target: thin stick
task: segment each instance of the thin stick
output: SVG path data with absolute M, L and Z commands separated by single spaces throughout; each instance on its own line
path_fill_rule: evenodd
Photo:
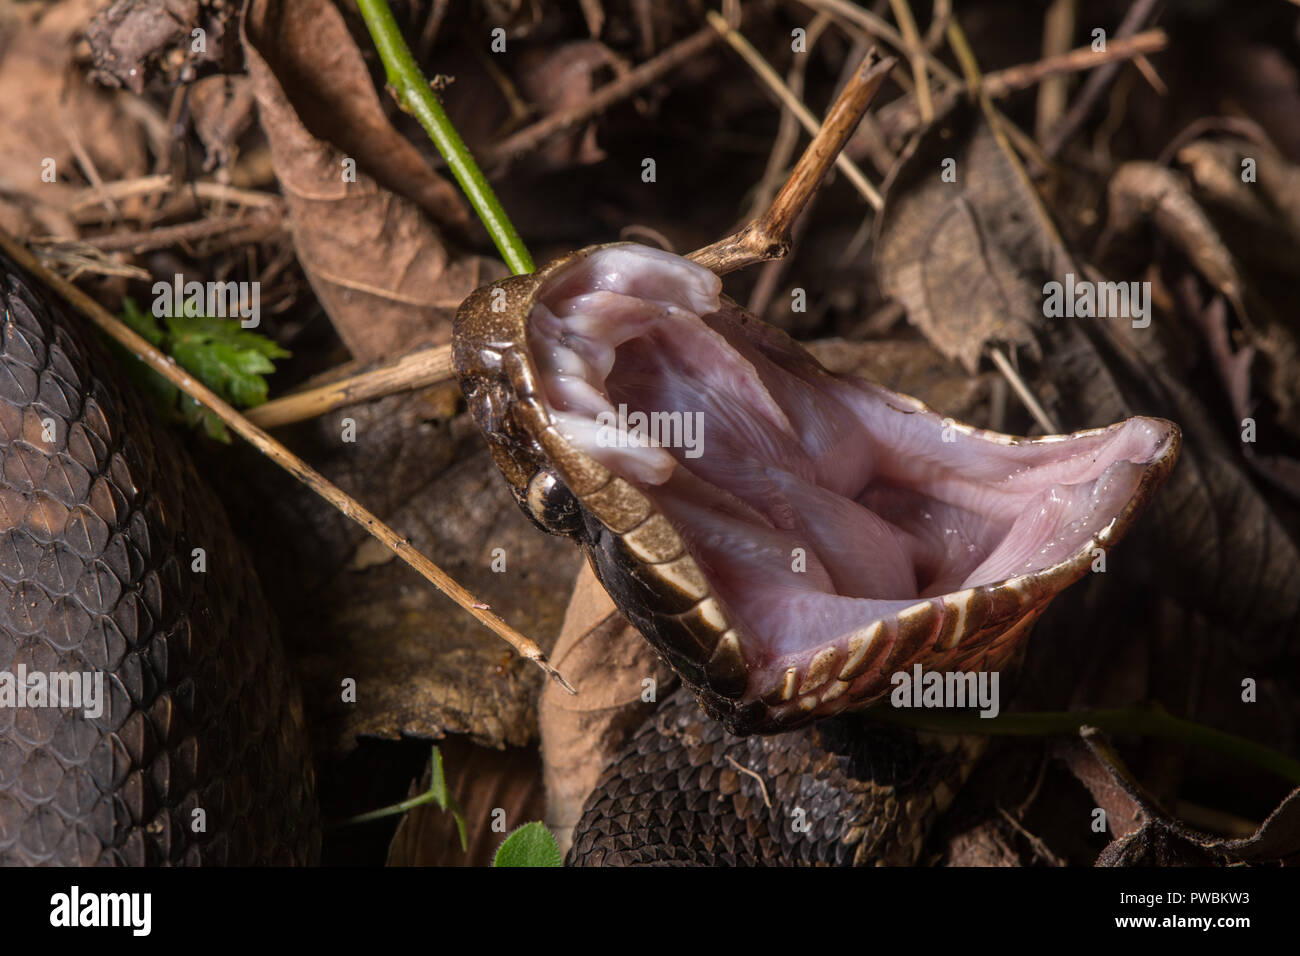
M 922 44 L 908 0 L 890 0 L 890 4 L 901 33 L 914 77 L 916 95 L 922 120 L 927 124 L 934 118 L 934 110 L 931 97 L 926 61 L 926 51 Z
M 81 191 L 74 196 L 71 206 L 71 212 L 77 212 L 97 204 L 104 199 L 124 199 L 173 190 L 171 175 L 159 174 L 106 183 L 99 187 L 91 187 Z M 216 182 L 202 180 L 184 184 L 185 192 L 192 192 L 200 198 L 231 202 L 235 204 L 262 208 L 283 209 L 285 200 L 276 194 L 240 189 Z
M 268 236 L 286 229 L 278 211 L 217 218 L 206 218 L 150 230 L 114 232 L 75 240 L 75 244 L 93 247 L 106 252 L 114 251 L 145 252 L 180 244 L 234 234 L 239 238 Z M 61 248 L 73 241 L 55 239 L 39 241 L 43 247 Z
M 451 346 L 437 346 L 421 349 L 372 369 L 316 387 L 307 389 L 267 402 L 248 411 L 245 416 L 260 428 L 271 428 L 315 417 L 339 407 L 424 387 L 451 379 L 452 375 Z
M 465 193 L 509 268 L 516 274 L 531 273 L 535 268 L 531 257 L 489 184 L 418 67 L 385 0 L 358 0 L 358 6 L 384 64 L 388 81 L 401 107 L 415 116 L 427 132 Z
M 656 56 L 603 86 L 582 103 L 572 108 L 554 113 L 489 147 L 483 154 L 484 165 L 491 165 L 511 159 L 536 147 L 550 138 L 596 116 L 671 72 L 682 64 L 694 58 L 716 42 L 719 37 L 712 28 L 704 28 L 661 52 Z
M 1040 427 L 1049 435 L 1060 434 L 1060 427 L 1041 404 L 1002 350 L 993 345 L 988 351 L 995 365 L 1022 401 Z
M 784 82 L 752 45 L 721 16 L 714 11 L 707 11 L 706 16 L 710 24 L 732 46 L 786 107 L 793 112 L 810 135 L 816 138 L 821 126 L 813 115 L 800 100 L 789 91 Z M 872 206 L 878 212 L 883 206 L 883 199 L 867 178 L 848 156 L 843 155 L 841 143 L 833 155 L 836 166 Z M 870 102 L 886 74 L 882 72 L 870 90 L 865 103 Z M 853 120 L 849 133 L 860 118 L 860 112 Z M 892 59 L 888 61 L 891 69 L 894 63 Z
M 549 662 L 540 648 L 478 603 L 473 595 L 363 506 L 332 484 L 329 480 L 251 422 L 151 344 L 147 342 L 74 285 L 43 267 L 27 249 L 0 231 L 0 248 L 105 332 L 190 397 L 212 411 L 227 426 L 363 528 L 493 632 L 510 644 L 522 656 L 534 662 L 570 693 L 577 693 Z
M 1042 43 L 1042 61 L 1063 55 L 1070 50 L 1076 23 L 1076 0 L 1052 0 L 1044 16 Z M 1068 96 L 1067 78 L 1061 75 L 1053 75 L 1044 78 L 1038 90 L 1036 107 L 1035 134 L 1041 139 L 1059 120 L 1066 108 Z
M 689 258 L 721 275 L 755 263 L 781 257 L 788 252 L 793 225 L 842 149 L 896 61 L 892 58 L 882 59 L 871 49 L 832 106 L 825 123 L 815 130 L 813 139 L 797 163 L 788 180 L 764 215 L 730 236 L 692 253 Z
M 1081 127 L 1113 81 L 1120 67 L 1119 62 L 1111 62 L 1104 65 L 1090 74 L 1072 107 L 1046 138 L 1042 148 L 1048 157 L 1055 159 Z M 1142 27 L 1151 15 L 1156 5 L 1156 0 L 1135 0 L 1122 20 L 1116 34 L 1115 40 L 1130 37 Z
M 1046 78 L 1066 73 L 1086 71 L 1111 62 L 1126 60 L 1162 51 L 1168 44 L 1168 37 L 1164 29 L 1156 28 L 1127 38 L 1117 38 L 1108 42 L 1105 52 L 1095 52 L 1088 46 L 1078 48 L 1059 55 L 993 72 L 984 77 L 984 89 L 994 99 L 1005 97 L 1011 92 L 1029 87 Z
M 1162 97 L 1167 96 L 1169 92 L 1167 86 L 1160 77 L 1154 66 L 1146 56 L 1138 55 L 1133 58 L 1133 63 L 1143 77 L 1157 94 Z

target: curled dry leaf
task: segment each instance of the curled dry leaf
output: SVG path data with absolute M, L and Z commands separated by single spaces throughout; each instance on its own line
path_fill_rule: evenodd
M 1296 261 L 1296 243 L 1300 241 L 1300 167 L 1289 161 L 1269 145 L 1258 142 L 1232 139 L 1225 141 L 1198 140 L 1178 149 L 1176 161 L 1188 174 L 1196 194 L 1212 205 L 1230 208 L 1250 229 L 1232 237 L 1249 243 L 1248 253 L 1242 258 L 1251 263 L 1263 260 L 1270 268 L 1290 270 Z M 1254 178 L 1249 183 L 1243 179 L 1248 159 Z M 1276 242 L 1283 247 L 1279 250 L 1273 247 Z
M 547 802 L 546 822 L 567 854 L 583 805 L 607 762 L 617 754 L 655 705 L 642 699 L 650 679 L 656 700 L 670 692 L 674 681 L 671 670 L 659 661 L 651 647 L 620 614 L 585 562 L 577 575 L 559 638 L 551 655 L 553 663 L 579 691 L 572 697 L 550 681 L 543 689 L 538 711 Z
M 1187 201 L 1204 208 L 1202 237 L 1195 247 L 1217 247 L 1213 261 L 1235 262 L 1241 271 L 1233 276 L 1242 290 L 1239 302 L 1229 297 L 1238 313 L 1231 336 L 1245 341 L 1230 359 L 1252 369 L 1246 354 L 1256 352 L 1266 361 L 1262 368 L 1253 369 L 1259 389 L 1276 405 L 1278 421 L 1300 440 L 1300 379 L 1293 372 L 1300 355 L 1300 335 L 1290 314 L 1279 314 L 1273 303 L 1289 300 L 1295 281 L 1295 264 L 1300 258 L 1300 169 L 1265 144 L 1241 141 L 1197 141 L 1178 151 L 1178 161 L 1188 174 L 1178 178 L 1175 187 L 1187 193 Z M 1254 410 L 1230 391 L 1238 422 Z M 1222 292 L 1214 276 L 1194 258 L 1198 270 Z M 1227 356 L 1211 342 L 1210 349 L 1217 363 Z M 1252 182 L 1243 181 L 1245 163 L 1251 164 Z M 1190 241 L 1172 232 L 1169 237 L 1180 246 Z M 1235 335 L 1237 323 L 1242 326 L 1240 336 Z
M 1129 162 L 1120 167 L 1112 178 L 1108 188 L 1109 227 L 1119 232 L 1131 231 L 1148 219 L 1179 246 L 1202 275 L 1243 313 L 1241 280 L 1236 263 L 1209 218 L 1189 192 L 1185 178 L 1177 172 L 1150 162 Z
M 1076 743 L 1060 749 L 1070 769 L 1087 789 L 1104 813 L 1113 839 L 1097 859 L 1097 866 L 1189 866 L 1283 863 L 1293 865 L 1300 861 L 1300 789 L 1292 791 L 1253 834 L 1244 838 L 1226 838 L 1197 831 L 1166 814 L 1132 777 L 1113 749 L 1096 730 L 1083 729 L 1084 747 Z
M 244 49 L 275 171 L 286 196 L 298 258 L 342 339 L 358 359 L 378 358 L 423 342 L 446 343 L 455 309 L 471 290 L 504 274 L 504 268 L 494 261 L 462 254 L 449 243 L 449 236 L 464 230 L 469 218 L 452 185 L 434 173 L 417 149 L 389 124 L 362 57 L 338 10 L 327 0 L 254 0 L 244 20 Z

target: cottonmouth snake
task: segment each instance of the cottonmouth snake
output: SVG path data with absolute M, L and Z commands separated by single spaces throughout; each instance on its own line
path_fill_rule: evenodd
M 930 819 L 953 799 L 980 745 L 969 738 L 931 738 L 853 715 L 888 696 L 891 676 L 915 665 L 934 671 L 990 671 L 1009 666 L 1045 605 L 1126 531 L 1176 459 L 1178 430 L 1153 418 L 1033 442 L 981 431 L 941 417 L 910 398 L 827 373 L 795 344 L 719 296 L 715 278 L 684 260 L 630 245 L 595 248 L 473 293 L 457 315 L 453 359 L 465 397 L 523 511 L 545 530 L 575 537 L 619 608 L 683 681 L 610 766 L 587 802 L 570 863 L 915 863 Z M 104 675 L 107 703 L 97 717 L 66 707 L 0 707 L 0 863 L 234 863 L 311 861 L 317 832 L 312 776 L 300 705 L 265 600 L 215 497 L 171 438 L 155 424 L 101 345 L 14 263 L 0 258 L 5 323 L 0 359 L 0 669 Z M 633 410 L 712 422 L 708 448 L 604 441 L 591 412 L 615 399 Z M 202 547 L 206 571 L 189 563 Z
M 1056 594 L 1079 578 L 1125 533 L 1177 459 L 1179 430 L 1164 420 L 1136 418 L 1105 428 L 1030 440 L 988 432 L 947 419 L 909 397 L 826 371 L 797 344 L 721 296 L 718 278 L 686 259 L 626 242 L 580 250 L 528 275 L 503 280 L 473 293 L 457 312 L 453 357 L 462 391 L 520 507 L 540 528 L 575 539 L 613 601 L 685 685 L 653 714 L 600 777 L 575 832 L 570 863 L 912 863 L 934 811 L 948 805 L 979 748 L 969 739 L 927 737 L 850 714 L 886 700 L 899 675 L 996 673 L 1014 665 L 1030 627 Z
M 123 366 L 83 324 L 12 260 L 0 255 L 0 304 L 4 308 L 0 366 L 0 676 L 24 674 L 101 675 L 105 701 L 97 717 L 86 707 L 21 706 L 0 696 L 0 864 L 127 865 L 301 863 L 316 859 L 318 836 L 315 790 L 303 712 L 265 597 L 216 497 L 185 454 L 123 378 Z M 207 570 L 196 570 L 195 549 L 201 549 Z

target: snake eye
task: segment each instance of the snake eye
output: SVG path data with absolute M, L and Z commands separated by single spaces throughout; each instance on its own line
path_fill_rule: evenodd
M 540 468 L 530 479 L 526 494 L 527 512 L 540 527 L 552 534 L 571 535 L 576 532 L 581 523 L 577 500 L 568 487 L 549 470 Z

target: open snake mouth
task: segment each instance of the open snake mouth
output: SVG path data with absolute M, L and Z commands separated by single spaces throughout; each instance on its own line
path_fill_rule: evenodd
M 1168 421 L 1136 417 L 1111 427 L 1032 440 L 986 432 L 946 419 L 914 400 L 862 380 L 830 374 L 793 342 L 720 297 L 721 280 L 689 259 L 625 243 L 598 248 L 544 274 L 527 319 L 527 341 L 549 427 L 569 445 L 636 489 L 679 536 L 697 572 L 704 580 L 715 625 L 726 628 L 704 682 L 732 696 L 826 713 L 840 694 L 858 703 L 888 691 L 888 672 L 915 662 L 978 668 L 1000 663 L 1011 650 L 997 638 L 1036 617 L 1051 596 L 1086 573 L 1099 552 L 1118 538 L 1175 459 L 1179 430 Z M 580 500 L 620 534 L 618 507 L 575 489 Z

